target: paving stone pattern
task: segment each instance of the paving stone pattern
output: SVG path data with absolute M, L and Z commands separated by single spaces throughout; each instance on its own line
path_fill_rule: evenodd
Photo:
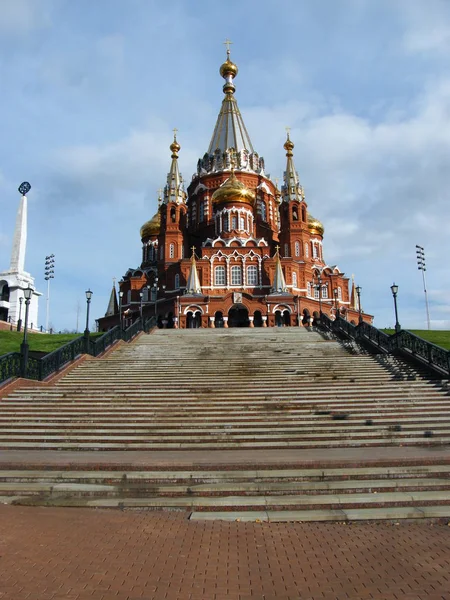
M 287 523 L 197 522 L 189 521 L 185 512 L 119 511 L 80 509 L 0 506 L 0 600 L 90 600 L 177 599 L 183 600 L 326 599 L 361 599 L 445 600 L 450 598 L 450 529 L 446 521 L 434 521 L 350 524 L 330 523 Z

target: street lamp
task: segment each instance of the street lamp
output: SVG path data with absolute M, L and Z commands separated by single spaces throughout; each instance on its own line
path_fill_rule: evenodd
M 428 330 L 430 330 L 430 317 L 429 312 L 428 297 L 427 293 L 425 273 L 426 269 L 425 256 L 424 248 L 416 244 L 416 250 L 418 269 L 422 271 L 423 283 L 425 299 L 426 308 L 427 324 Z
M 320 317 L 322 314 L 322 293 L 321 295 L 322 289 L 322 282 L 320 274 L 318 277 L 318 282 L 315 286 L 315 288 L 318 292 L 319 304 L 319 311 Z
M 154 310 L 155 322 L 157 318 L 157 307 L 158 291 L 160 290 L 164 290 L 166 289 L 166 285 L 164 284 L 160 286 L 158 286 L 159 279 L 157 276 L 153 285 L 154 295 Z
M 21 313 L 22 309 L 23 297 L 20 297 L 19 300 L 19 316 L 17 324 L 17 332 L 20 332 L 21 330 L 22 321 L 21 320 Z
M 395 332 L 398 333 L 401 331 L 401 326 L 399 322 L 398 317 L 397 300 L 398 286 L 394 283 L 391 287 L 391 291 L 394 299 L 395 317 Z
M 140 300 L 140 314 L 141 324 L 143 320 L 143 298 L 144 294 L 142 290 L 139 292 Z
M 123 327 L 122 326 L 122 305 L 124 293 L 121 289 L 119 292 L 119 326 L 121 331 Z
M 339 318 L 338 299 L 338 289 L 336 288 L 334 288 L 333 293 L 334 295 L 335 305 L 336 319 Z
M 21 377 L 26 377 L 28 358 L 29 351 L 29 347 L 27 339 L 28 316 L 29 310 L 29 306 L 33 291 L 29 285 L 28 288 L 24 289 L 25 305 L 25 314 L 24 333 L 23 340 L 21 344 Z
M 86 322 L 85 335 L 89 336 L 89 320 L 90 304 L 93 292 L 89 289 L 85 292 L 87 304 Z
M 357 286 L 356 289 L 356 291 L 358 299 L 359 320 L 359 324 L 363 322 L 362 316 L 361 303 L 361 294 L 362 290 L 361 286 Z
M 54 278 L 55 254 L 50 255 L 45 257 L 45 279 L 47 282 L 47 288 L 46 311 L 46 332 L 49 328 L 49 313 L 50 291 L 50 280 Z

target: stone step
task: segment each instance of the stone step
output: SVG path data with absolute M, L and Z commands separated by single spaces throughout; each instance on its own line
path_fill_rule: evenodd
M 79 506 L 81 501 L 87 507 L 103 507 L 120 506 L 124 508 L 149 508 L 164 509 L 177 508 L 182 509 L 215 510 L 221 508 L 225 510 L 232 510 L 238 508 L 243 511 L 262 507 L 267 510 L 294 509 L 312 510 L 317 507 L 334 510 L 349 508 L 367 508 L 371 505 L 389 505 L 406 506 L 416 504 L 421 506 L 432 505 L 447 505 L 450 512 L 450 490 L 431 491 L 370 493 L 325 494 L 320 495 L 242 496 L 164 497 L 129 497 L 125 496 L 112 498 L 77 498 L 71 494 L 67 498 L 50 495 L 46 497 L 21 496 L 19 501 L 16 496 L 11 496 L 13 504 L 25 504 Z M 4 500 L 9 496 L 2 496 Z
M 192 512 L 189 519 L 205 521 L 215 520 L 253 522 L 293 522 L 336 521 L 341 522 L 383 520 L 416 519 L 433 518 L 450 518 L 450 506 L 417 506 L 399 507 L 392 507 L 357 509 L 348 509 L 344 508 L 336 510 L 286 511 L 250 511 L 240 512 L 236 511 L 222 512 Z
M 157 493 L 159 497 L 211 496 L 217 497 L 229 494 L 249 497 L 273 495 L 274 496 L 303 495 L 307 497 L 316 496 L 321 497 L 332 492 L 343 494 L 378 494 L 402 491 L 400 492 L 439 491 L 450 492 L 450 481 L 444 478 L 438 479 L 405 479 L 384 481 L 378 480 L 323 482 L 266 482 L 260 483 L 252 482 L 228 484 L 212 482 L 208 483 L 183 485 L 165 485 L 158 482 L 145 482 L 141 480 L 133 482 L 128 479 L 111 483 L 100 480 L 87 482 L 79 480 L 61 482 L 57 480 L 47 482 L 39 481 L 22 481 L 25 476 L 21 478 L 0 478 L 0 495 L 4 496 L 58 495 L 69 493 L 75 497 L 99 496 L 105 498 L 117 496 L 151 496 Z

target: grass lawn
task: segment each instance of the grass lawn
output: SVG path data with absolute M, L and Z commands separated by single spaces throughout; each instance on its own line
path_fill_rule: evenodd
M 81 333 L 75 334 L 48 334 L 32 333 L 27 336 L 30 350 L 33 351 L 51 352 L 59 347 L 76 338 L 81 336 Z M 9 331 L 0 331 L 0 356 L 10 352 L 20 351 L 20 345 L 23 340 L 23 332 Z M 97 336 L 102 334 L 93 333 L 92 337 Z
M 438 330 L 407 330 L 414 334 L 434 344 L 442 347 L 446 349 L 450 350 L 450 331 Z M 382 329 L 385 333 L 392 334 L 394 333 L 394 329 Z

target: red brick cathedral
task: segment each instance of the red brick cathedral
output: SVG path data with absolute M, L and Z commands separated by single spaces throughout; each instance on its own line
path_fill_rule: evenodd
M 336 311 L 344 318 L 356 324 L 360 318 L 371 323 L 372 317 L 361 312 L 353 281 L 349 294 L 349 281 L 337 266 L 325 263 L 323 247 L 324 226 L 310 214 L 294 163 L 294 145 L 288 134 L 284 147 L 286 154 L 286 168 L 281 189 L 266 175 L 264 161 L 254 149 L 236 102 L 234 79 L 239 71 L 227 51 L 227 61 L 219 69 L 225 81 L 223 101 L 208 150 L 198 161 L 197 170 L 186 190 L 178 165 L 180 146 L 175 136 L 170 148 L 172 160 L 163 196 L 158 199 L 158 212 L 141 227 L 142 262 L 139 268 L 128 270 L 119 284 L 119 303 L 114 287 L 106 316 L 99 320 L 99 330 L 105 330 L 118 322 L 120 312 L 127 325 L 143 314 L 145 319 L 155 314 L 160 327 L 252 327 L 310 325 L 319 318 L 320 310 L 335 319 Z

